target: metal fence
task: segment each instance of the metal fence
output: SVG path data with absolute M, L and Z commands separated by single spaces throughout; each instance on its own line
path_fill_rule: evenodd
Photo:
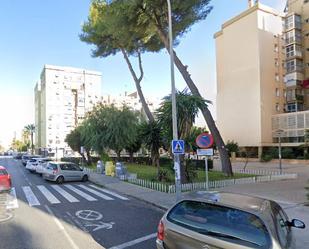
M 209 189 L 213 189 L 227 187 L 227 186 L 243 184 L 250 183 L 264 182 L 281 180 L 296 179 L 298 174 L 292 174 L 272 175 L 258 176 L 242 178 L 225 180 L 214 181 L 210 181 L 208 184 Z M 171 185 L 164 183 L 153 182 L 148 180 L 140 179 L 126 178 L 128 179 L 122 179 L 134 184 L 147 188 L 163 192 L 170 193 L 175 193 L 176 189 L 175 185 Z M 204 190 L 208 188 L 206 182 L 196 182 L 194 183 L 189 183 L 181 185 L 182 192 L 197 190 Z

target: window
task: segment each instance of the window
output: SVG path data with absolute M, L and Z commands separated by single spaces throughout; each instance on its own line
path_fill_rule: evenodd
M 286 216 L 283 212 L 282 210 L 276 210 L 275 218 L 275 222 L 276 228 L 278 235 L 280 243 L 284 249 L 287 245 L 287 238 L 289 233 L 289 229 L 286 223 L 288 220 Z
M 274 44 L 274 51 L 277 52 L 279 51 L 278 44 Z
M 7 171 L 4 169 L 0 169 L 0 175 L 8 175 Z
M 307 19 L 305 19 L 305 23 L 309 23 L 309 18 Z
M 276 96 L 279 97 L 280 95 L 280 91 L 277 87 L 276 89 Z
M 258 217 L 250 213 L 232 208 L 196 201 L 182 201 L 170 211 L 166 219 L 173 223 L 198 233 L 216 237 L 216 235 L 221 239 L 231 241 L 236 244 L 238 244 L 252 248 L 270 248 L 270 236 L 264 224 Z M 225 235 L 230 238 L 224 238 Z M 238 238 L 233 239 L 236 235 Z
M 280 112 L 278 111 L 280 111 L 280 107 L 279 103 L 276 103 L 276 111 Z
M 279 67 L 279 62 L 277 58 L 275 60 L 275 66 L 278 67 Z
M 280 80 L 279 74 L 277 72 L 275 75 L 275 80 L 278 81 Z

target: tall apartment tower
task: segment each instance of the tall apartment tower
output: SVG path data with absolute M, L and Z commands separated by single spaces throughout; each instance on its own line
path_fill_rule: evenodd
M 220 131 L 225 141 L 229 140 L 233 140 L 243 147 L 256 147 L 261 148 L 272 143 L 272 114 L 282 113 L 285 107 L 285 85 L 283 80 L 284 70 L 284 62 L 285 56 L 284 51 L 283 26 L 284 14 L 261 4 L 256 1 L 249 1 L 249 8 L 242 13 L 226 22 L 222 26 L 221 30 L 214 35 L 216 42 L 217 74 L 217 123 Z
M 38 152 L 43 152 L 59 157 L 70 154 L 71 150 L 65 142 L 66 135 L 78 125 L 84 118 L 86 113 L 91 110 L 96 103 L 100 101 L 101 85 L 101 73 L 77 68 L 45 65 L 40 77 L 40 82 L 35 85 L 35 115 L 36 137 L 36 148 Z
M 285 80 L 287 87 L 287 111 L 290 112 L 309 110 L 309 1 L 299 0 L 289 0 L 287 3 L 287 15 L 285 20 L 286 54 L 286 73 Z

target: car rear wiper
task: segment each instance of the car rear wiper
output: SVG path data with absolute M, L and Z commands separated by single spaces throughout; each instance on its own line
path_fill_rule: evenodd
M 211 236 L 216 237 L 231 239 L 235 240 L 239 240 L 253 244 L 260 247 L 263 246 L 252 241 L 247 240 L 234 236 L 226 234 L 220 233 L 221 232 L 216 232 L 204 230 L 200 229 L 202 230 L 197 231 L 202 234 Z

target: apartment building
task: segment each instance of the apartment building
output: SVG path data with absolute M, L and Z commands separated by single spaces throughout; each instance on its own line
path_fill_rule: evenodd
M 298 146 L 304 143 L 304 138 L 305 130 L 309 128 L 309 46 L 309 0 L 287 0 L 286 15 L 284 26 L 285 45 L 286 55 L 285 63 L 286 69 L 285 80 L 286 90 L 286 112 L 288 113 L 273 116 L 272 120 L 273 126 L 273 142 L 277 143 L 280 135 L 283 146 Z M 279 129 L 280 133 L 277 132 Z
M 59 158 L 63 156 L 71 153 L 71 150 L 65 142 L 66 135 L 78 125 L 84 118 L 86 113 L 91 110 L 96 103 L 100 101 L 101 96 L 101 73 L 93 71 L 78 68 L 54 66 L 50 65 L 45 65 L 40 76 L 40 80 L 35 87 L 35 113 L 36 139 L 35 143 L 37 152 L 44 152 Z
M 130 93 L 125 92 L 124 94 L 120 94 L 117 96 L 108 95 L 108 94 L 102 96 L 102 103 L 108 105 L 113 105 L 118 108 L 120 108 L 124 105 L 125 105 L 132 109 L 132 110 L 139 111 L 144 114 L 145 114 L 139 97 L 137 91 Z M 151 98 L 146 98 L 146 102 L 151 112 L 154 113 L 155 111 L 159 106 L 160 101 L 159 99 Z
M 284 14 L 278 11 L 263 5 L 257 2 L 249 1 L 249 8 L 240 14 L 226 22 L 222 25 L 221 30 L 214 35 L 216 43 L 217 73 L 217 123 L 220 131 L 225 141 L 232 140 L 238 142 L 239 146 L 246 147 L 258 147 L 260 155 L 262 147 L 271 145 L 273 141 L 272 134 L 272 116 L 283 112 L 285 107 L 286 87 L 284 83 L 284 63 L 285 55 L 284 50 L 283 27 Z

